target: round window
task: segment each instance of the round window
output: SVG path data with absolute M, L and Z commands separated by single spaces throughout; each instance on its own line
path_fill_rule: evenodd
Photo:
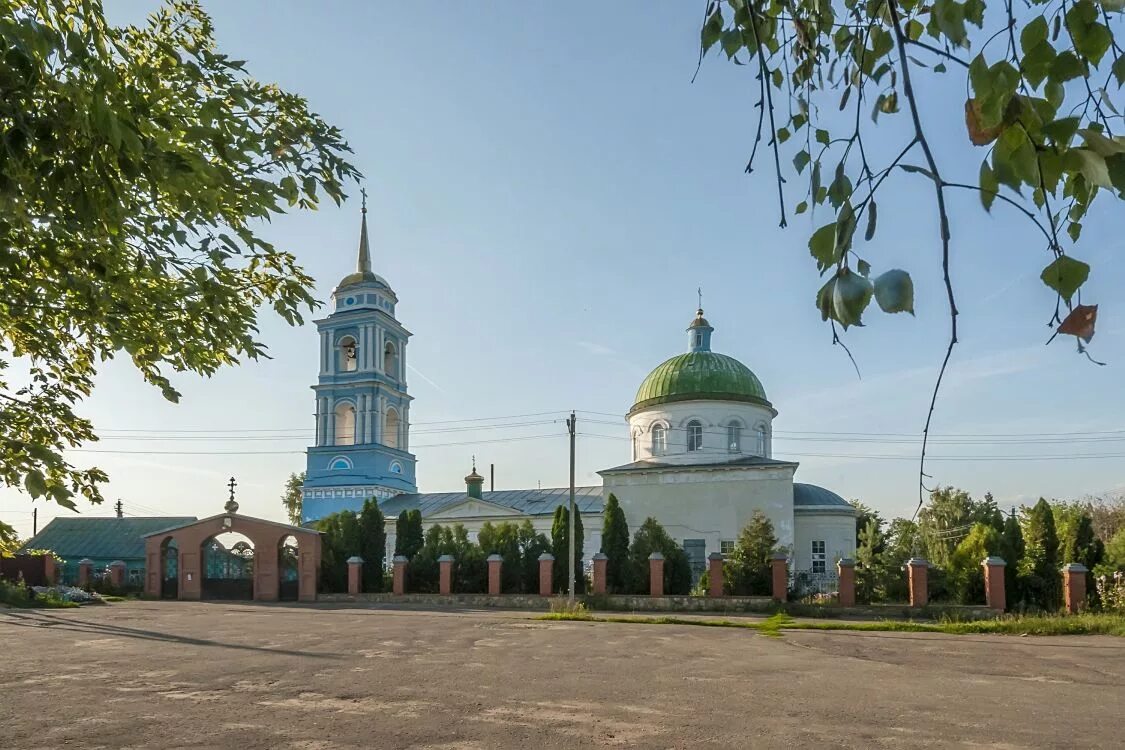
M 345 301 L 346 306 L 347 305 L 352 305 L 356 302 L 355 301 L 354 297 L 347 297 Z

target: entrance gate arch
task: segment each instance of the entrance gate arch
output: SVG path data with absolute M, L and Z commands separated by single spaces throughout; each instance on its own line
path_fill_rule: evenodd
M 290 549 L 296 542 L 296 588 L 298 601 L 315 601 L 320 570 L 321 550 L 321 533 L 315 530 L 228 512 L 179 526 L 145 535 L 146 553 L 145 594 L 155 597 L 168 596 L 172 587 L 165 583 L 169 547 L 177 550 L 175 598 L 187 600 L 203 599 L 204 563 L 204 542 L 231 531 L 247 537 L 253 546 L 252 595 L 255 601 L 278 601 L 284 575 L 280 558 L 284 545 Z

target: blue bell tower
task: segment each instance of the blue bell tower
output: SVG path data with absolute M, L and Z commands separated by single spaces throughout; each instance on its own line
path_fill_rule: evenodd
M 366 195 L 364 191 L 357 266 L 355 272 L 344 277 L 332 292 L 329 316 L 316 321 L 319 334 L 319 379 L 314 388 L 316 403 L 316 444 L 307 449 L 306 479 L 303 489 L 302 521 L 308 522 L 344 509 L 359 510 L 366 499 L 374 496 L 381 501 L 400 493 L 416 493 L 415 456 L 409 452 L 409 410 L 411 398 L 407 393 L 405 353 L 410 334 L 394 316 L 398 298 L 386 280 L 372 271 L 366 215 Z

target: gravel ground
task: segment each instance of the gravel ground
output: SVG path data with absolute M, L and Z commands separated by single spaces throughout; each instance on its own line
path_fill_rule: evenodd
M 1125 640 L 1106 637 L 1025 638 L 1002 636 L 792 631 L 773 639 L 751 631 L 685 626 L 533 621 L 527 613 L 182 602 L 135 602 L 73 610 L 0 610 L 0 713 L 3 748 L 565 748 L 595 746 L 656 747 L 1122 747 L 1121 713 L 1125 708 Z

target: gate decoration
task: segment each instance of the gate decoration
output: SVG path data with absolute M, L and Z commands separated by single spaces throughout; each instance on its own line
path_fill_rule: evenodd
M 290 594 L 294 584 L 285 584 L 285 579 L 295 580 L 296 600 L 315 602 L 320 571 L 321 549 L 321 533 L 315 530 L 229 512 L 145 535 L 146 551 L 145 593 L 150 596 L 194 600 L 205 598 L 243 598 L 261 601 L 277 601 L 283 594 Z M 250 543 L 215 549 L 215 538 L 227 532 L 234 532 L 248 538 Z M 281 559 L 284 554 L 292 555 L 293 539 L 296 543 L 295 565 Z M 165 581 L 169 573 L 175 576 L 175 586 Z

